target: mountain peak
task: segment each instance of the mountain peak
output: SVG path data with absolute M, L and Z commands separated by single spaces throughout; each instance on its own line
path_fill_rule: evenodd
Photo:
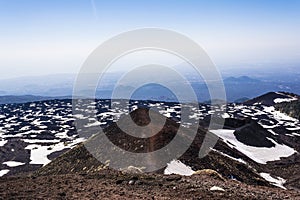
M 267 93 L 262 95 L 244 102 L 245 105 L 252 105 L 256 103 L 257 104 L 262 104 L 268 106 L 274 106 L 276 103 L 293 101 L 298 99 L 298 96 L 294 94 L 290 93 L 278 92 L 269 92 Z

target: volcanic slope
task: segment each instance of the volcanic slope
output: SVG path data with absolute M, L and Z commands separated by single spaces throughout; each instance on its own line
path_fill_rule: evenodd
M 188 150 L 179 158 L 181 162 L 191 167 L 195 171 L 203 169 L 212 169 L 220 173 L 225 177 L 232 177 L 243 182 L 256 185 L 270 185 L 256 171 L 243 162 L 241 162 L 237 159 L 235 160 L 216 151 L 212 151 L 204 158 L 200 159 L 198 155 L 204 137 L 207 131 L 199 128 L 196 136 Z M 97 141 L 97 137 L 105 137 L 103 134 L 94 136 L 83 144 L 76 147 L 57 158 L 47 165 L 40 169 L 34 174 L 39 175 L 44 175 L 76 173 L 93 173 L 108 167 L 112 159 L 101 163 L 90 154 L 84 146 L 88 146 L 92 142 Z M 141 138 L 136 138 L 125 133 L 114 123 L 104 130 L 105 134 L 110 140 L 111 142 L 127 151 L 137 153 L 154 151 L 168 145 L 171 140 L 173 139 L 177 132 L 179 124 L 172 120 L 166 118 L 166 122 L 161 130 L 152 137 L 143 139 Z M 134 111 L 130 114 L 132 119 L 140 125 L 145 125 L 149 123 L 148 109 L 142 109 L 142 108 Z M 143 164 L 139 163 L 135 163 L 134 159 L 128 162 L 128 166 L 132 165 L 132 166 L 143 169 Z M 182 141 L 192 140 L 189 137 L 189 129 L 185 129 L 185 135 L 182 136 Z M 228 149 L 227 145 L 219 139 L 217 147 L 221 148 Z M 101 154 L 102 146 L 97 146 L 97 153 Z M 152 158 L 151 163 L 159 161 L 159 158 Z M 164 173 L 165 168 L 155 171 L 158 173 Z M 241 154 L 234 150 L 233 150 L 237 154 Z M 173 160 L 169 160 L 170 163 Z

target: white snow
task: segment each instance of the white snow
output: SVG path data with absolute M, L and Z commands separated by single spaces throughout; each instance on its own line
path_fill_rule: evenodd
M 294 135 L 292 134 L 284 134 L 287 136 L 294 137 Z
M 276 103 L 289 102 L 297 100 L 297 98 L 293 97 L 289 97 L 291 98 L 277 98 L 273 100 L 275 104 Z
M 9 172 L 11 170 L 5 169 L 4 170 L 0 170 L 0 177 L 1 177 Z
M 20 125 L 20 122 L 15 123 L 11 122 L 9 123 L 4 125 L 5 128 L 11 128 L 11 127 Z
M 263 128 L 268 129 L 272 129 L 277 127 L 280 125 L 275 124 L 277 125 L 266 125 L 259 123 Z
M 224 140 L 224 141 L 229 147 L 237 149 L 239 151 L 254 161 L 258 163 L 265 164 L 269 161 L 281 160 L 279 159 L 282 157 L 287 157 L 295 153 L 297 152 L 292 148 L 282 144 L 279 144 L 270 138 L 268 138 L 271 142 L 275 144 L 275 147 L 268 148 L 266 147 L 259 147 L 249 146 L 242 143 L 237 140 L 233 133 L 234 131 L 235 130 L 219 129 L 217 130 L 211 130 L 209 131 L 215 134 Z
M 189 117 L 191 119 L 199 119 L 202 115 L 202 113 L 200 112 L 194 112 L 192 116 L 191 114 Z
M 296 136 L 300 136 L 300 134 L 296 133 L 292 133 L 292 135 Z
M 43 139 L 23 139 L 24 142 L 33 144 L 36 143 L 59 143 L 60 141 L 61 140 L 55 139 L 51 140 Z
M 230 115 L 227 113 L 223 113 L 222 116 L 222 118 L 230 118 Z
M 24 149 L 30 149 L 31 151 L 30 160 L 31 160 L 30 164 L 41 164 L 45 165 L 49 163 L 50 161 L 47 157 L 52 151 L 50 150 L 48 146 L 44 146 L 33 144 L 35 145 L 29 145 Z
M 74 117 L 78 119 L 86 119 L 88 117 L 83 116 L 85 115 L 79 114 L 75 114 Z
M 274 132 L 274 131 L 270 129 L 271 130 L 268 130 L 271 134 L 276 135 L 280 135 Z
M 279 121 L 283 120 L 288 121 L 293 121 L 297 122 L 298 120 L 289 116 L 285 114 L 280 112 L 280 111 L 275 110 L 274 106 L 269 106 L 271 107 L 264 106 L 264 111 L 273 115 L 274 119 L 278 120 Z
M 106 123 L 102 123 L 98 121 L 94 121 L 96 122 L 90 123 L 88 124 L 83 127 L 87 127 L 88 129 L 88 127 L 99 126 L 104 124 Z
M 30 159 L 31 160 L 30 164 L 41 164 L 45 165 L 49 163 L 51 161 L 46 157 L 53 152 L 59 151 L 64 149 L 73 147 L 74 145 L 79 143 L 85 140 L 84 138 L 78 138 L 67 144 L 63 143 L 63 142 L 56 144 L 48 146 L 43 146 L 35 144 L 31 144 L 26 147 L 25 149 L 29 149 L 31 150 Z
M 24 135 L 31 135 L 38 134 L 42 133 L 42 130 L 31 130 L 24 132 L 16 134 L 21 136 L 18 137 L 22 137 Z
M 212 191 L 220 191 L 224 192 L 225 190 L 223 188 L 216 186 L 211 187 L 209 190 Z
M 7 142 L 7 140 L 0 140 L 0 146 L 4 146 Z
M 34 103 L 32 103 L 28 106 L 31 107 L 35 107 L 37 105 Z
M 300 130 L 300 125 L 299 127 L 287 128 L 285 129 L 292 131 Z
M 260 173 L 260 176 L 264 178 L 267 181 L 271 183 L 271 184 L 281 188 L 286 189 L 283 185 L 284 183 L 285 185 L 286 180 L 280 177 L 274 178 L 268 173 Z
M 39 128 L 42 129 L 47 129 L 48 127 L 44 125 L 40 125 Z
M 244 108 L 240 111 L 245 114 L 250 114 L 251 115 L 252 110 L 251 110 L 247 108 Z
M 169 164 L 168 162 L 166 169 L 164 170 L 164 174 L 168 175 L 171 174 L 175 174 L 187 176 L 191 176 L 195 171 L 192 170 L 191 167 L 188 166 L 182 163 L 181 161 L 177 160 L 172 160 Z
M 19 129 L 21 131 L 25 131 L 30 129 L 30 127 L 29 126 L 25 126 Z
M 14 161 L 7 161 L 2 163 L 6 165 L 9 167 L 14 167 L 22 165 L 26 164 L 25 163 Z
M 64 130 L 65 131 L 61 132 L 56 133 L 55 131 L 52 133 L 55 133 L 55 136 L 59 138 L 68 138 L 68 134 L 67 136 L 68 130 Z
M 239 162 L 245 164 L 247 164 L 243 159 L 239 158 L 235 158 L 224 153 L 215 149 L 211 148 L 211 150 L 216 152 L 222 155 L 231 159 Z

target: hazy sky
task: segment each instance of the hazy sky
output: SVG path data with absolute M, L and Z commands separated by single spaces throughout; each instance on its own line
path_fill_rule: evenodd
M 242 67 L 254 65 L 261 66 L 268 66 L 272 63 L 283 66 L 300 63 L 300 0 L 252 0 L 246 1 L 234 0 L 211 0 L 207 1 L 193 0 L 180 1 L 170 0 L 134 0 L 128 1 L 122 0 L 118 1 L 114 0 L 105 1 L 95 0 L 51 0 L 47 1 L 17 0 L 0 0 L 0 65 L 1 73 L 0 78 L 4 78 L 20 76 L 59 73 L 76 73 L 91 51 L 104 41 L 121 32 L 144 27 L 154 27 L 170 29 L 185 34 L 201 45 L 216 64 L 220 67 Z

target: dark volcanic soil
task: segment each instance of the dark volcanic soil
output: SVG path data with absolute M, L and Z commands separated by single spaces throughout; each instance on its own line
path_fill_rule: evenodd
M 96 174 L 78 174 L 56 175 L 33 177 L 4 177 L 0 179 L 0 199 L 265 199 L 300 199 L 300 194 L 295 191 L 286 190 L 261 186 L 250 186 L 237 181 L 231 180 L 225 181 L 218 178 L 206 174 L 187 177 L 176 175 L 170 175 L 168 176 L 156 174 L 125 174 L 108 170 L 103 170 Z M 211 186 L 217 186 L 222 188 L 226 191 L 210 191 Z

